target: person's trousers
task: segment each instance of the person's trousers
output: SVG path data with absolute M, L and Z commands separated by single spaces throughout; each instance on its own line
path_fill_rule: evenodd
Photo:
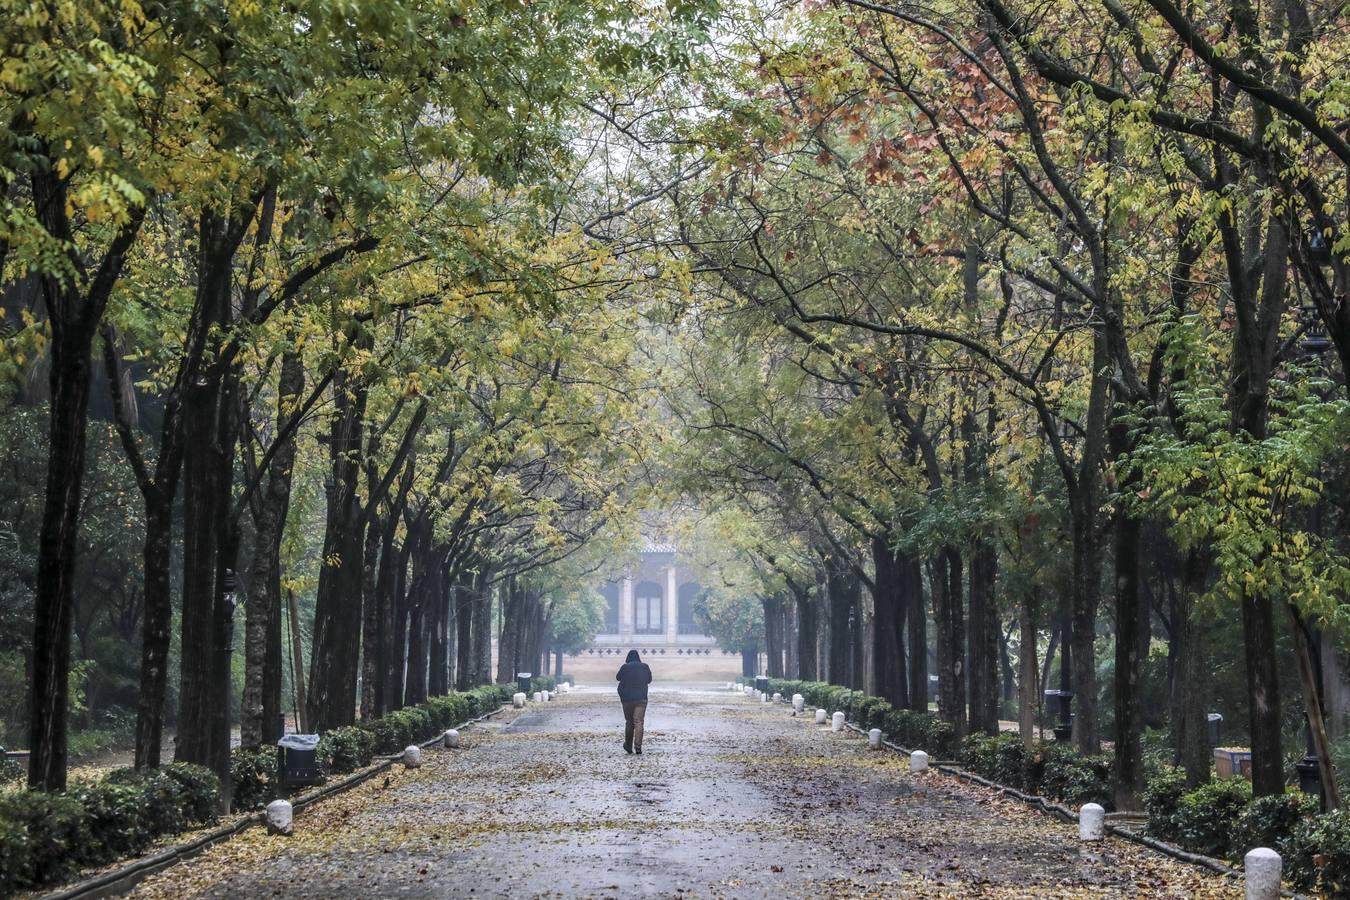
M 626 748 L 641 750 L 643 740 L 645 713 L 647 705 L 646 701 L 622 703 L 625 720 L 625 739 L 624 744 Z

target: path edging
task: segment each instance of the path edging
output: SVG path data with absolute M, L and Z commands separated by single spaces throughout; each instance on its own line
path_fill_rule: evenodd
M 41 900 L 94 900 L 126 893 L 146 878 L 196 856 L 215 844 L 229 840 L 246 830 L 265 821 L 265 812 L 255 812 L 236 822 L 219 828 L 179 845 L 136 859 L 124 866 L 41 896 Z M 402 751 L 392 755 L 372 757 L 372 765 L 293 800 L 293 809 L 298 810 L 353 788 L 391 767 L 402 755 Z M 497 709 L 459 724 L 456 728 L 463 728 L 485 720 L 511 707 L 504 704 Z M 425 748 L 442 741 L 444 731 L 418 745 Z
M 1108 822 L 1104 827 L 1107 832 L 1180 861 L 1200 867 L 1234 880 L 1246 880 L 1243 872 L 1222 860 L 1191 852 L 1177 846 Z M 1014 788 L 994 782 L 960 767 L 956 761 L 938 761 L 929 766 L 944 775 L 976 783 L 1014 798 L 1042 812 L 1069 822 L 1078 822 L 1078 814 L 1061 804 L 1038 795 L 1027 794 Z M 883 740 L 882 744 L 893 752 L 908 757 L 912 751 L 888 740 Z M 856 724 L 845 721 L 845 727 L 863 737 L 868 733 Z M 1281 888 L 1281 896 L 1302 900 L 1307 896 Z M 778 703 L 790 705 L 790 701 L 781 698 Z

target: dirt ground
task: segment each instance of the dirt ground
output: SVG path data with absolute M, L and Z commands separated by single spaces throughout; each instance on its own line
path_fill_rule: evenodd
M 275 837 L 257 828 L 141 885 L 138 897 L 624 897 L 636 895 L 694 897 L 1240 897 L 1242 886 L 1117 839 L 1087 846 L 1077 841 L 1076 828 L 935 772 L 913 777 L 897 754 L 869 751 L 865 740 L 850 732 L 832 733 L 780 705 L 765 705 L 710 685 L 656 685 L 648 710 L 645 754 L 624 755 L 620 709 L 607 683 L 533 706 L 510 720 L 467 730 L 461 750 L 428 752 L 423 768 L 396 772 L 299 813 L 293 837 Z

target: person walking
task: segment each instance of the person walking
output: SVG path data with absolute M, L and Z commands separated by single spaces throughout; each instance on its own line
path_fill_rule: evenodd
M 624 749 L 626 753 L 642 755 L 645 713 L 648 697 L 648 686 L 653 679 L 649 666 L 641 661 L 637 650 L 629 650 L 625 663 L 615 675 L 625 720 L 625 730 Z

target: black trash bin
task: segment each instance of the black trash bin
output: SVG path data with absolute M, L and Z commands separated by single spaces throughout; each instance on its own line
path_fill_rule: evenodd
M 291 734 L 283 737 L 277 742 L 278 752 L 278 774 L 283 790 L 288 792 L 293 788 L 315 784 L 320 780 L 321 776 L 317 759 L 317 745 L 319 741 L 319 734 Z
M 768 693 L 769 685 L 769 677 L 761 675 L 755 677 L 755 688 L 762 693 Z
M 523 693 L 528 697 L 532 695 L 532 673 L 526 672 L 519 672 L 517 675 L 517 691 Z
M 1222 733 L 1223 715 L 1216 713 L 1209 713 L 1207 716 L 1207 728 L 1208 738 L 1211 749 L 1219 747 L 1222 740 Z

